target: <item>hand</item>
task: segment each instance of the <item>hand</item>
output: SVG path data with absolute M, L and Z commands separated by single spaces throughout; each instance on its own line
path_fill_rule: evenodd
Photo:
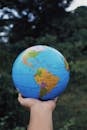
M 55 109 L 57 98 L 53 100 L 45 101 L 41 101 L 37 99 L 28 98 L 24 98 L 20 95 L 22 94 L 19 94 L 18 99 L 18 100 L 22 106 L 26 107 L 27 109 L 28 107 L 28 111 L 30 108 L 30 119 L 29 124 L 27 128 L 27 130 L 36 130 L 36 128 L 39 130 L 53 130 L 52 114 L 53 110 Z
M 41 101 L 37 99 L 29 98 L 23 98 L 20 93 L 18 96 L 18 100 L 21 105 L 27 108 L 29 109 L 27 110 L 31 109 L 29 110 L 43 111 L 41 110 L 53 111 L 55 108 L 57 100 L 57 98 L 53 99 L 55 100 Z

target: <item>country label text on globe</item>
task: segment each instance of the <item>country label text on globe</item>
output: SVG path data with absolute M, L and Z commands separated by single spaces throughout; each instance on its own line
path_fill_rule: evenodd
M 29 48 L 23 51 L 16 59 L 13 65 L 12 72 L 12 76 L 14 84 L 17 89 L 24 97 L 35 98 L 43 100 L 47 100 L 52 99 L 58 96 L 64 91 L 67 86 L 69 79 L 70 72 L 69 71 L 69 66 L 66 60 L 62 54 L 57 50 L 51 47 L 46 46 L 42 45 L 38 45 Z

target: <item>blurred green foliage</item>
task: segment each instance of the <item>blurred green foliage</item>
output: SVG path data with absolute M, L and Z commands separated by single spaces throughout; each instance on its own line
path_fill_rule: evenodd
M 52 28 L 47 29 L 45 30 L 45 34 L 35 39 L 31 37 L 26 37 L 21 41 L 14 44 L 10 43 L 6 44 L 8 45 L 0 44 L 0 130 L 24 130 L 26 129 L 29 118 L 29 114 L 25 109 L 20 106 L 17 100 L 17 93 L 16 89 L 15 89 L 12 81 L 11 74 L 12 65 L 17 55 L 23 50 L 33 45 L 44 44 L 55 48 L 59 50 L 66 58 L 69 63 L 70 67 L 71 75 L 70 81 L 68 87 L 65 91 L 59 98 L 56 109 L 54 112 L 53 116 L 54 126 L 54 130 L 86 130 L 87 128 L 87 84 L 86 86 L 87 78 L 87 22 L 87 18 L 86 16 L 87 10 L 80 9 L 76 11 L 76 15 L 72 14 L 72 16 L 64 18 L 64 21 L 61 20 L 56 18 L 51 21 Z M 57 33 L 57 29 L 60 30 L 59 33 Z
M 83 45 L 83 41 L 78 42 L 74 42 L 70 44 L 70 42 L 62 43 L 58 42 L 57 37 L 50 35 L 51 34 L 47 35 L 43 37 L 43 36 L 37 39 L 36 40 L 33 45 L 42 44 L 48 45 L 54 47 L 60 51 L 67 59 L 70 65 L 71 77 L 68 87 L 64 93 L 60 96 L 56 109 L 54 113 L 54 130 L 76 130 L 78 129 L 83 130 L 87 129 L 87 123 L 86 125 L 87 119 L 87 95 L 86 97 L 87 90 L 86 81 L 87 73 L 86 75 L 87 69 L 87 59 L 86 57 L 87 53 L 84 49 L 87 44 L 85 41 Z M 4 129 L 11 130 L 23 130 L 26 128 L 29 115 L 27 111 L 26 111 L 18 104 L 17 99 L 17 92 L 14 87 L 11 77 L 11 73 L 12 65 L 16 57 L 21 51 L 30 46 L 30 42 L 31 42 L 28 38 L 27 45 L 25 41 L 23 42 L 23 41 L 19 43 L 13 44 L 15 45 L 9 44 L 8 46 L 0 45 L 0 60 L 1 58 L 0 67 L 0 130 L 6 130 Z M 19 44 L 22 43 L 24 44 Z

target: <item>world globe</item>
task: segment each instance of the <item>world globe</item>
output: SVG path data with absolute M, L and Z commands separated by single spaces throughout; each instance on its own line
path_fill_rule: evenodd
M 25 50 L 21 53 L 20 53 L 16 59 L 13 64 L 12 71 L 12 77 L 14 84 L 14 85 L 18 91 L 19 92 L 21 93 L 23 97 L 32 98 L 43 100 L 49 100 L 53 99 L 58 96 L 66 89 L 69 79 L 70 75 L 69 66 L 66 60 L 62 54 L 57 50 L 51 47 L 43 45 L 35 45 L 37 46 L 33 46 Z

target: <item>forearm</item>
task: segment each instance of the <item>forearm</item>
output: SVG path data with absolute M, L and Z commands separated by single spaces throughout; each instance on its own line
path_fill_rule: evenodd
M 52 117 L 52 112 L 50 111 L 43 111 L 43 109 L 42 107 L 42 111 L 36 111 L 38 112 L 31 110 L 30 115 L 30 119 L 29 124 L 27 130 L 53 130 L 53 126 Z

